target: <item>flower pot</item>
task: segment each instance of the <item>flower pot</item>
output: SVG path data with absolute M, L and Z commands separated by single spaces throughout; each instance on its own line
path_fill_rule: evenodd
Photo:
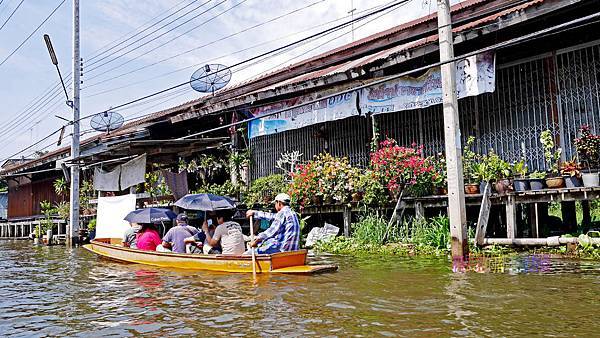
M 529 179 L 530 190 L 541 190 L 545 188 L 545 179 L 544 179 L 533 178 Z
M 515 191 L 519 192 L 520 191 L 525 191 L 530 190 L 530 181 L 527 179 L 521 178 L 517 178 L 515 179 L 514 179 L 513 183 Z
M 317 195 L 313 195 L 311 198 L 312 205 L 318 206 L 322 205 L 323 202 L 322 197 Z
M 553 189 L 562 188 L 564 185 L 564 178 L 562 177 L 550 177 L 545 179 L 546 185 L 549 189 Z
M 478 194 L 479 192 L 479 184 L 476 184 L 468 183 L 464 185 L 465 194 L 471 195 Z
M 432 192 L 433 195 L 447 195 L 447 189 L 444 187 L 433 187 Z
M 595 187 L 600 186 L 600 177 L 598 173 L 583 173 L 582 176 L 583 186 L 588 187 Z
M 332 196 L 327 196 L 324 201 L 324 204 L 327 205 L 333 205 L 335 202 Z
M 363 192 L 354 192 L 352 195 L 352 202 L 357 203 L 361 201 L 363 197 Z
M 576 176 L 572 176 L 568 175 L 570 176 L 566 176 L 562 177 L 564 178 L 566 188 L 571 188 L 582 187 L 583 185 L 581 179 Z
M 494 183 L 494 187 L 497 193 L 502 194 L 504 194 L 512 190 L 511 181 L 508 179 L 500 179 Z

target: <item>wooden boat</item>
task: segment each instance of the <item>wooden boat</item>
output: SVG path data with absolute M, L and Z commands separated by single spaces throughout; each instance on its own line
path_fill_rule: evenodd
M 252 256 L 229 255 L 182 254 L 166 252 L 145 251 L 123 247 L 120 243 L 120 239 L 94 239 L 89 244 L 82 246 L 86 249 L 103 257 L 124 262 L 143 264 L 162 267 L 203 270 L 240 273 L 252 273 Z M 290 252 L 284 252 L 270 255 L 262 254 L 256 255 L 256 267 L 257 273 L 311 274 L 316 273 L 329 272 L 337 270 L 337 265 L 307 265 L 307 250 L 302 250 Z

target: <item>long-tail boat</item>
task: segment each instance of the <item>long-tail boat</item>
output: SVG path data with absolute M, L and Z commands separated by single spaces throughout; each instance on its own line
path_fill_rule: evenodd
M 94 240 L 82 247 L 105 258 L 125 262 L 143 264 L 161 267 L 240 273 L 252 273 L 252 259 L 251 255 L 189 254 L 183 254 L 167 252 L 145 251 L 120 246 L 120 239 L 112 239 L 107 238 Z M 337 265 L 307 265 L 307 250 L 302 250 L 267 255 L 263 254 L 256 255 L 256 273 L 312 274 L 316 273 L 329 272 L 337 270 Z

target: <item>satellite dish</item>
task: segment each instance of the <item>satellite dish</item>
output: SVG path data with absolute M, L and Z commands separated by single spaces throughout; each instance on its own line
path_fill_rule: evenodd
M 93 129 L 97 131 L 104 132 L 108 133 L 121 127 L 124 123 L 124 119 L 122 115 L 116 112 L 107 111 L 107 112 L 98 113 L 91 118 L 90 124 Z
M 206 93 L 212 93 L 226 86 L 231 79 L 232 73 L 230 69 L 226 66 L 221 64 L 208 64 L 193 73 L 190 80 L 190 84 L 193 89 L 199 92 Z

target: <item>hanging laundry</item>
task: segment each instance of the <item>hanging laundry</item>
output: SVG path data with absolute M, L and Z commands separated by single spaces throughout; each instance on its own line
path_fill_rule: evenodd
M 121 172 L 121 166 L 117 166 L 113 171 L 105 171 L 97 167 L 94 170 L 94 189 L 98 191 L 120 191 L 119 185 L 119 181 Z
M 121 174 L 120 183 L 121 191 L 132 186 L 145 182 L 146 164 L 146 153 L 131 160 L 126 163 L 121 165 Z
M 161 174 L 165 180 L 165 182 L 172 193 L 176 200 L 184 196 L 188 193 L 188 186 L 187 171 L 185 170 L 179 173 L 173 173 L 167 170 L 161 170 Z

